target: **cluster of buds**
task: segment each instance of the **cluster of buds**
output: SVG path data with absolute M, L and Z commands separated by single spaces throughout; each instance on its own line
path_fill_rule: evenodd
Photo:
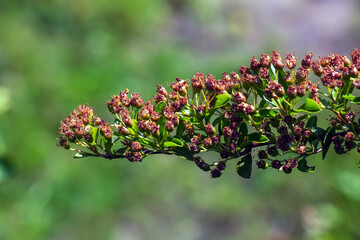
M 120 95 L 114 95 L 107 103 L 108 110 L 117 117 L 114 124 L 110 125 L 93 114 L 92 107 L 82 104 L 61 122 L 60 132 L 61 136 L 59 146 L 76 151 L 84 156 L 94 156 L 108 158 L 125 158 L 133 162 L 140 162 L 147 156 L 153 154 L 173 154 L 192 161 L 203 171 L 209 171 L 212 178 L 220 178 L 226 167 L 226 162 L 232 159 L 238 159 L 237 172 L 245 178 L 250 176 L 254 149 L 259 147 L 257 167 L 265 170 L 268 166 L 289 174 L 294 167 L 305 172 L 313 171 L 315 167 L 309 167 L 305 159 L 309 156 L 323 151 L 324 158 L 332 143 L 335 153 L 344 154 L 356 148 L 360 151 L 360 133 L 359 120 L 351 107 L 360 104 L 360 100 L 352 93 L 360 88 L 360 50 L 354 49 L 351 53 L 351 60 L 343 55 L 333 54 L 315 59 L 313 53 L 307 53 L 297 69 L 298 62 L 293 53 L 286 53 L 284 60 L 279 52 L 273 50 L 271 55 L 263 53 L 258 60 L 252 56 L 249 67 L 241 66 L 237 72 L 223 73 L 219 79 L 212 74 L 197 73 L 189 80 L 177 78 L 170 85 L 171 91 L 168 92 L 164 86 L 158 84 L 156 93 L 149 101 L 144 101 L 139 93 L 129 94 L 129 90 L 120 91 Z M 322 110 L 328 110 L 332 115 L 327 126 L 318 126 L 316 114 Z M 197 155 L 207 151 L 216 151 L 219 155 L 219 161 L 210 164 Z M 321 86 L 311 80 L 311 71 L 322 82 Z M 71 144 L 87 148 L 91 152 L 70 148 Z M 293 158 L 285 158 L 287 153 L 296 154 Z

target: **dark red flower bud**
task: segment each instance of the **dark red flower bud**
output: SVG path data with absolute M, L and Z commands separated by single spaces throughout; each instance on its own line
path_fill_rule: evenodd
M 290 85 L 294 83 L 294 77 L 290 74 L 292 73 L 286 73 L 288 74 L 284 77 L 284 81 L 285 81 L 287 85 Z
M 272 60 L 272 64 L 275 68 L 275 69 L 279 70 L 283 69 L 284 65 L 282 61 L 281 55 L 276 51 L 272 51 L 272 57 L 271 55 Z
M 224 127 L 223 130 L 223 134 L 227 137 L 229 138 L 232 134 L 232 130 L 228 127 Z
M 210 137 L 206 138 L 203 140 L 204 147 L 205 146 L 207 148 L 212 146 L 212 141 Z
M 196 144 L 194 145 L 199 145 L 201 141 L 201 135 L 200 133 L 197 137 L 196 135 L 191 138 L 191 143 Z
M 167 100 L 165 95 L 161 94 L 158 94 L 154 96 L 154 102 L 157 103 L 162 102 L 166 102 L 166 100 Z
M 139 152 L 133 152 L 132 155 L 132 159 L 136 162 L 142 162 L 142 158 L 143 158 L 141 153 Z
M 264 79 L 268 79 L 270 76 L 270 74 L 267 68 L 261 67 L 259 71 L 259 74 L 260 78 Z
M 346 141 L 353 141 L 355 137 L 354 133 L 352 132 L 347 132 L 344 137 Z
M 140 113 L 140 117 L 145 120 L 151 119 L 150 118 L 150 113 L 148 109 L 144 108 L 143 108 Z
M 287 97 L 288 95 L 289 99 L 292 99 L 296 98 L 297 94 L 297 88 L 295 86 L 291 85 L 290 85 L 287 90 Z
M 66 139 L 62 137 L 61 136 L 59 143 L 59 145 L 65 149 L 70 149 L 70 145 L 67 139 Z
M 250 115 L 256 114 L 255 113 L 255 107 L 253 105 L 249 104 L 246 106 L 244 113 L 245 111 L 245 114 Z
M 165 128 L 167 132 L 169 132 L 173 131 L 175 126 L 174 125 L 172 121 L 171 120 L 167 120 L 166 123 Z
M 271 59 L 269 55 L 267 54 L 263 54 L 265 53 L 261 54 L 260 61 L 260 63 L 261 67 L 265 68 L 269 68 L 270 67 Z
M 130 105 L 137 108 L 141 108 L 143 104 L 143 102 L 142 98 L 141 98 L 139 93 L 133 93 L 131 96 Z
M 345 114 L 345 117 L 347 121 L 352 122 L 354 121 L 355 117 L 355 112 L 349 112 Z
M 315 60 L 317 61 L 313 61 L 311 64 L 311 67 L 314 72 L 315 75 L 320 77 L 323 73 L 324 71 L 321 65 L 319 60 Z
M 298 160 L 294 158 L 290 158 L 292 159 L 285 160 L 286 164 L 286 166 L 293 168 L 296 168 L 298 165 Z
M 304 154 L 306 150 L 306 146 L 302 145 L 299 145 L 297 148 L 297 153 L 300 154 Z
M 132 141 L 131 144 L 131 149 L 134 151 L 140 151 L 142 147 L 140 143 L 136 141 Z
M 123 126 L 117 126 L 117 128 L 119 132 L 121 135 L 125 135 L 125 136 L 130 134 L 130 130 Z M 139 121 L 138 125 L 140 123 Z
M 253 57 L 250 62 L 250 66 L 252 70 L 256 72 L 257 71 L 260 69 L 260 63 L 253 55 Z
M 285 91 L 282 85 L 281 84 L 277 84 L 275 88 L 275 92 L 278 97 L 283 97 L 285 95 Z
M 207 134 L 211 136 L 215 134 L 216 130 L 214 126 L 210 124 L 206 124 L 208 125 L 205 125 L 206 131 Z
M 157 93 L 160 94 L 165 95 L 163 96 L 168 96 L 168 94 L 165 88 L 161 85 L 157 85 Z
M 360 89 L 360 78 L 357 78 L 354 82 L 353 80 L 353 85 L 358 89 Z
M 286 66 L 287 68 L 292 69 L 296 67 L 297 61 L 295 57 L 295 56 L 290 53 L 286 53 L 286 60 L 285 58 Z
M 205 84 L 206 88 L 208 91 L 212 91 L 215 90 L 216 81 L 213 75 L 211 74 L 210 74 L 206 76 Z
M 246 101 L 247 98 L 245 94 L 241 92 L 235 92 L 233 95 L 234 98 L 237 103 L 239 104 Z
M 132 120 L 129 116 L 125 115 L 121 117 L 122 120 L 126 127 L 132 127 L 133 122 L 132 121 Z
M 307 77 L 309 72 L 308 71 L 306 68 L 302 67 L 298 69 L 295 74 L 296 80 L 301 83 L 301 82 L 305 81 Z
M 246 66 L 241 66 L 239 70 L 239 73 L 242 75 L 246 74 L 250 74 L 250 71 L 248 67 Z
M 306 94 L 306 90 L 304 86 L 302 85 L 298 85 L 296 89 L 297 89 L 297 96 L 302 97 Z
M 157 122 L 161 116 L 160 115 L 158 112 L 154 111 L 151 115 L 151 120 L 155 122 Z
M 194 126 L 191 124 L 186 124 L 185 128 L 185 132 L 189 134 L 192 134 L 194 131 Z
M 355 65 L 351 65 L 349 69 L 349 73 L 350 77 L 357 78 L 359 73 L 358 70 Z
M 213 145 L 215 145 L 215 146 L 220 143 L 220 138 L 219 134 L 218 134 L 211 136 L 211 137 Z
M 198 145 L 194 144 L 188 144 L 189 148 L 192 153 L 198 153 L 200 151 Z
M 312 53 L 308 53 L 302 60 L 301 64 L 303 68 L 310 68 L 313 54 Z

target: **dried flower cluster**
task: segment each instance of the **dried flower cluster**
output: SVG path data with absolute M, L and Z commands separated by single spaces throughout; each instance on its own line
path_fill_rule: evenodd
M 253 155 L 257 155 L 257 167 L 265 170 L 269 165 L 273 168 L 289 174 L 294 167 L 305 172 L 313 171 L 314 167 L 307 166 L 306 158 L 311 155 L 322 152 L 324 158 L 332 144 L 337 154 L 344 154 L 355 148 L 360 152 L 359 141 L 359 121 L 351 107 L 360 105 L 360 98 L 352 94 L 360 88 L 360 50 L 354 49 L 351 53 L 351 60 L 343 55 L 332 54 L 315 60 L 312 53 L 306 54 L 297 69 L 298 62 L 293 54 L 287 53 L 284 62 L 279 52 L 273 51 L 271 55 L 262 54 L 258 61 L 254 56 L 250 62 L 250 67 L 241 66 L 238 72 L 223 73 L 221 78 L 217 79 L 211 74 L 196 73 L 190 81 L 178 78 L 170 85 L 171 89 L 170 94 L 162 85 L 157 85 L 156 95 L 145 103 L 139 93 L 132 93 L 129 97 L 129 90 L 121 91 L 119 95 L 115 95 L 106 103 L 110 113 L 115 114 L 115 122 L 110 125 L 93 114 L 92 107 L 82 104 L 60 123 L 60 146 L 77 152 L 76 157 L 96 156 L 110 159 L 117 158 L 125 158 L 131 161 L 140 162 L 149 154 L 173 154 L 192 161 L 203 171 L 209 171 L 213 178 L 220 177 L 226 168 L 227 161 L 238 158 L 237 171 L 242 177 L 249 178 L 251 174 Z M 322 127 L 318 126 L 316 113 L 327 109 L 332 115 L 328 124 Z M 219 152 L 219 161 L 211 163 L 205 161 L 198 154 L 207 151 Z M 83 147 L 88 150 L 70 148 L 70 144 Z M 321 84 L 308 80 L 318 77 Z

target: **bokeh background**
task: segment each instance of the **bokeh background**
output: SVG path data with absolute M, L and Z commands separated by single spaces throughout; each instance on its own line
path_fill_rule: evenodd
M 283 53 L 295 50 L 299 59 L 309 50 L 316 56 L 333 53 L 349 55 L 351 49 L 360 47 L 360 5 L 358 0 L 276 0 L 270 1 L 220 0 L 131 0 L 126 1 L 96 0 L 91 1 L 37 0 L 30 1 L 12 0 L 0 0 L 0 239 L 22 240 L 27 239 L 127 239 L 200 239 L 360 239 L 360 170 L 356 164 L 360 159 L 359 154 L 354 153 L 339 157 L 331 150 L 326 161 L 317 156 L 309 159 L 310 164 L 316 164 L 316 173 L 307 174 L 296 171 L 289 175 L 270 170 L 255 170 L 251 180 L 244 180 L 237 175 L 234 162 L 220 179 L 212 179 L 190 162 L 174 157 L 163 156 L 149 157 L 142 163 L 131 163 L 124 160 L 106 160 L 93 158 L 73 159 L 72 153 L 56 147 L 59 122 L 79 104 L 89 103 L 99 115 L 110 121 L 112 117 L 106 111 L 106 100 L 124 88 L 140 92 L 146 100 L 155 93 L 156 84 L 166 84 L 178 77 L 189 79 L 195 72 L 200 71 L 220 76 L 222 72 L 236 71 L 240 65 L 248 65 L 250 58 L 275 49 Z M 209 159 L 216 157 L 210 154 Z

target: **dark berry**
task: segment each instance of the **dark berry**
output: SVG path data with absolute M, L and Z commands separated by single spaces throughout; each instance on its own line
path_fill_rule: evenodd
M 272 168 L 279 169 L 283 166 L 282 165 L 280 161 L 278 160 L 274 160 L 274 162 L 273 160 L 271 164 Z
M 258 154 L 259 159 L 266 159 L 267 158 L 267 154 L 265 150 L 260 150 Z
M 269 155 L 274 157 L 278 155 L 278 151 L 275 146 L 271 146 L 273 147 L 269 147 L 267 150 L 267 151 Z
M 261 161 L 257 161 L 257 164 L 258 168 L 262 169 L 266 169 L 268 166 L 268 165 L 265 160 L 259 160 Z
M 211 172 L 211 177 L 213 178 L 217 178 L 221 176 L 221 171 L 218 169 L 213 169 Z
M 221 171 L 225 170 L 226 166 L 226 163 L 224 161 L 220 161 L 219 163 L 218 161 L 217 168 L 220 172 Z
M 339 144 L 335 144 L 334 147 L 334 149 L 337 154 L 341 154 L 345 153 L 345 150 L 343 146 Z
M 285 167 L 284 165 L 282 169 L 284 173 L 289 174 L 292 172 L 292 168 L 289 166 L 285 165 Z

